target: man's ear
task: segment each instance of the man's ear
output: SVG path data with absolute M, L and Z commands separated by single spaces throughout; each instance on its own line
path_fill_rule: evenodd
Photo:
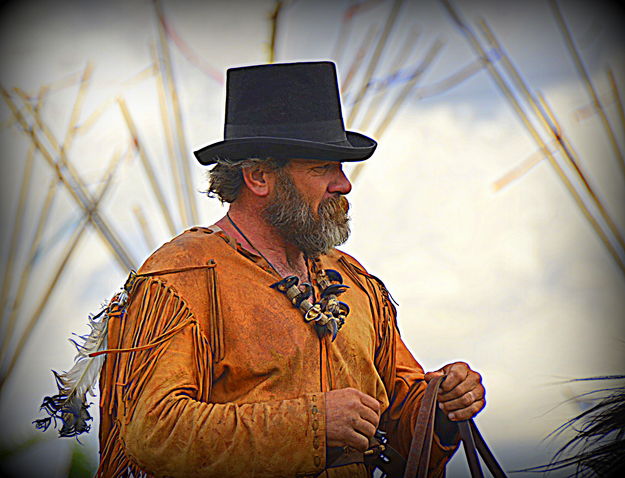
M 244 181 L 248 189 L 255 195 L 259 197 L 265 197 L 269 195 L 273 182 L 273 175 L 265 168 L 261 165 L 255 165 L 251 167 L 243 168 L 242 171 Z

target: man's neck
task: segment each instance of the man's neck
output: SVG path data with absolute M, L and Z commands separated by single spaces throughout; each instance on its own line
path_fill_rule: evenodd
M 308 280 L 308 271 L 304 255 L 300 249 L 285 241 L 280 233 L 263 219 L 262 214 L 257 210 L 251 210 L 240 205 L 231 204 L 228 214 L 236 226 L 235 228 L 226 215 L 215 224 L 230 236 L 235 238 L 245 249 L 256 254 L 260 253 L 277 271 L 283 277 L 294 275 L 298 276 L 302 282 Z

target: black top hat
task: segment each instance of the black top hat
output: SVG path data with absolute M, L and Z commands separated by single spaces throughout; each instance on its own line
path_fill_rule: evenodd
M 194 153 L 199 162 L 205 165 L 214 164 L 219 157 L 237 161 L 249 158 L 295 158 L 343 161 L 360 161 L 369 158 L 378 144 L 373 139 L 358 133 L 344 130 L 335 65 L 331 62 L 298 63 L 261 65 L 228 69 L 227 77 L 226 114 L 224 140 L 205 147 Z

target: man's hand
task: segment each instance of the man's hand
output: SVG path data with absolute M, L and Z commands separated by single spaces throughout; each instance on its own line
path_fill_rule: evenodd
M 485 390 L 481 382 L 482 378 L 480 374 L 474 371 L 464 362 L 457 362 L 446 365 L 437 371 L 433 372 L 428 372 L 425 376 L 426 383 L 436 376 L 446 374 L 447 376 L 439 390 L 438 400 L 440 409 L 453 421 L 460 421 L 472 418 L 484 408 L 485 404 Z
M 353 388 L 343 388 L 345 389 L 333 390 L 325 393 L 326 421 L 326 440 L 328 446 L 349 446 L 364 453 L 369 446 L 369 439 L 373 437 L 379 423 L 380 411 L 380 405 L 377 400 Z

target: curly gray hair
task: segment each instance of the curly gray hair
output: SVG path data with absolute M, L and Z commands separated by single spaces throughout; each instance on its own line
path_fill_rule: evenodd
M 242 172 L 244 168 L 249 168 L 261 165 L 269 171 L 274 171 L 282 168 L 286 165 L 288 160 L 284 159 L 266 158 L 252 158 L 236 161 L 220 158 L 214 167 L 207 172 L 209 184 L 206 194 L 210 197 L 216 197 L 223 203 L 232 203 L 239 197 L 244 181 Z

